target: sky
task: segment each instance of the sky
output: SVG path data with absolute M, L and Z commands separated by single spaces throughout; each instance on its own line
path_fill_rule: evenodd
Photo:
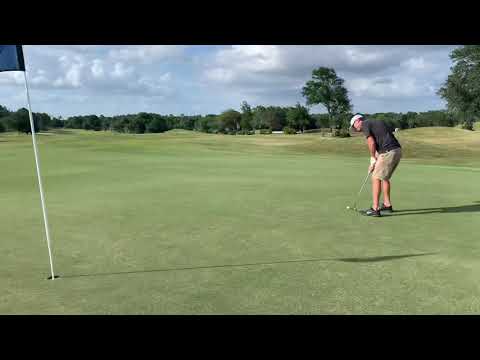
M 92 114 L 107 116 L 143 112 L 181 115 L 216 114 L 231 108 L 239 110 L 243 100 L 254 106 L 260 105 L 293 106 L 298 102 L 306 104 L 300 90 L 311 77 L 312 70 L 321 66 L 332 67 L 344 79 L 354 111 L 362 113 L 423 111 L 445 109 L 445 103 L 436 93 L 449 74 L 452 63 L 449 55 L 456 46 L 444 45 L 411 46 L 407 45 L 378 46 L 368 45 L 240 45 L 196 45 L 192 46 L 174 45 L 36 45 L 24 45 L 24 52 L 33 111 L 63 117 Z M 27 106 L 23 74 L 18 72 L 0 72 L 0 104 L 12 110 Z M 311 108 L 312 113 L 323 113 L 326 109 L 321 105 Z

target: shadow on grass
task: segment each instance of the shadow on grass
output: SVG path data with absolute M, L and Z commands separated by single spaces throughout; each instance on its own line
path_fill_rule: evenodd
M 437 253 L 420 253 L 416 254 L 408 254 L 388 256 L 370 257 L 346 258 L 335 258 L 313 259 L 293 260 L 269 262 L 250 263 L 240 264 L 230 264 L 206 266 L 184 267 L 170 268 L 147 270 L 101 273 L 85 274 L 71 275 L 62 275 L 61 278 L 73 278 L 86 277 L 103 276 L 116 275 L 135 274 L 161 272 L 169 272 L 187 270 L 196 270 L 209 269 L 224 268 L 245 267 L 258 266 L 273 265 L 295 263 L 322 262 L 323 261 L 344 262 L 361 263 L 365 263 L 387 261 L 395 260 L 405 258 L 422 256 L 433 255 Z
M 440 207 L 434 208 L 412 209 L 396 210 L 391 214 L 387 216 L 394 216 L 417 215 L 425 214 L 444 213 L 463 213 L 476 212 L 480 212 L 480 202 L 476 200 L 475 204 L 458 206 L 450 207 Z
M 387 261 L 405 258 L 422 256 L 433 255 L 437 253 L 421 253 L 419 254 L 408 254 L 402 255 L 384 256 L 376 257 L 354 258 L 345 258 L 331 259 L 333 261 L 354 262 L 356 263 L 375 262 Z

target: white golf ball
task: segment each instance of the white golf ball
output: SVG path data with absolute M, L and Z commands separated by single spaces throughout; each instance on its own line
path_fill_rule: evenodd
M 348 209 L 350 209 L 350 206 L 345 207 Z

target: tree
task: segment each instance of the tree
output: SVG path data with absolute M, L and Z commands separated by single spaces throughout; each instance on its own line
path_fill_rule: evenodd
M 301 130 L 303 132 L 310 121 L 310 117 L 308 109 L 299 103 L 298 102 L 296 106 L 291 108 L 287 111 L 286 118 L 287 125 L 297 130 Z
M 141 134 L 145 133 L 146 127 L 147 119 L 149 119 L 149 115 L 144 113 L 140 113 L 139 115 L 135 116 L 129 116 L 126 123 L 126 130 L 130 133 Z
M 80 116 L 74 116 L 68 118 L 65 123 L 65 127 L 67 128 L 80 129 L 84 129 L 84 118 Z
M 315 122 L 315 126 L 318 128 L 326 128 L 330 127 L 330 118 L 329 114 L 315 114 L 311 116 L 313 118 Z
M 84 128 L 85 130 L 89 130 L 100 131 L 102 128 L 102 122 L 100 118 L 95 115 L 89 115 L 84 117 L 84 123 L 83 121 Z
M 225 111 L 219 115 L 220 130 L 225 131 L 236 131 L 240 129 L 240 123 L 242 116 L 239 112 L 232 109 L 230 109 Z
M 117 116 L 113 118 L 111 124 L 111 129 L 114 131 L 118 132 L 122 132 L 122 133 L 127 131 L 128 119 L 127 119 L 123 116 Z
M 241 112 L 242 110 L 240 125 L 241 129 L 246 130 L 251 130 L 253 127 L 253 112 L 251 106 L 245 101 L 243 101 L 241 105 Z
M 284 108 L 274 106 L 270 106 L 264 109 L 262 114 L 264 118 L 264 123 L 266 123 L 267 127 L 275 131 L 281 131 L 286 125 L 286 116 L 287 110 Z
M 149 122 L 146 128 L 147 132 L 152 133 L 159 133 L 164 132 L 168 130 L 167 122 L 165 118 L 161 116 L 157 115 L 154 115 L 153 119 Z
M 338 77 L 334 69 L 324 67 L 320 67 L 312 71 L 312 78 L 314 79 L 308 81 L 302 90 L 302 94 L 307 100 L 307 106 L 322 104 L 326 109 L 330 118 L 336 124 L 337 128 L 340 127 L 340 122 L 337 118 L 339 114 L 344 114 L 350 112 L 352 109 L 347 89 L 343 86 L 344 82 L 343 78 Z
M 267 123 L 266 122 L 264 114 L 266 110 L 267 109 L 263 106 L 259 105 L 253 109 L 253 114 L 252 125 L 254 129 L 264 129 L 268 127 Z
M 63 128 L 65 124 L 61 117 L 58 118 L 54 117 L 52 119 L 52 124 L 51 122 L 52 127 L 57 128 Z
M 218 132 L 220 126 L 219 123 L 218 116 L 213 114 L 208 114 L 207 116 L 201 117 L 198 118 L 195 123 L 195 129 L 198 131 L 209 133 L 214 133 Z
M 22 108 L 17 111 L 11 115 L 10 126 L 11 124 L 12 129 L 19 132 L 23 132 L 27 134 L 31 133 L 31 130 L 29 116 L 29 112 L 26 108 Z M 39 123 L 35 116 L 33 116 L 34 122 L 35 131 L 37 132 L 40 130 Z
M 472 128 L 473 122 L 473 118 L 480 115 L 480 45 L 468 45 L 453 50 L 450 56 L 454 63 L 451 69 L 451 73 L 441 88 L 436 92 L 447 102 L 448 110 L 462 117 L 464 128 Z
M 112 118 L 110 117 L 105 117 L 104 115 L 100 115 L 99 118 L 101 122 L 101 129 L 104 131 L 111 129 Z
M 5 107 L 1 105 L 0 106 L 0 118 L 3 117 L 8 116 L 10 113 L 10 111 Z

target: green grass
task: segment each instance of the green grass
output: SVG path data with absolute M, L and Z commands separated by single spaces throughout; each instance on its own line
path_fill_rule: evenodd
M 38 139 L 53 244 L 55 267 L 62 278 L 48 282 L 49 266 L 30 138 L 24 135 L 0 134 L 1 200 L 3 211 L 0 221 L 2 240 L 0 251 L 0 314 L 393 314 L 479 313 L 480 309 L 480 274 L 478 228 L 480 213 L 480 133 L 457 129 L 427 128 L 403 131 L 398 134 L 406 155 L 393 180 L 393 201 L 397 210 L 412 210 L 379 219 L 362 217 L 346 210 L 360 186 L 368 165 L 368 155 L 363 138 L 335 139 L 312 135 L 223 136 L 174 131 L 163 134 L 129 135 L 75 131 L 41 134 Z M 364 191 L 360 205 L 370 206 L 369 191 Z

